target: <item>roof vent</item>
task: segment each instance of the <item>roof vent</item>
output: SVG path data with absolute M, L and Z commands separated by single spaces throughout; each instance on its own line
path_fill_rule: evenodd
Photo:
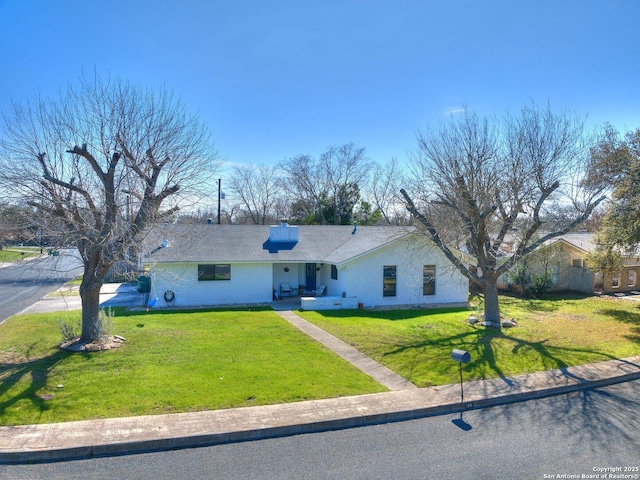
M 357 229 L 357 223 L 355 220 L 353 223 L 353 228 L 352 235 L 356 233 Z
M 160 246 L 157 247 L 150 252 L 150 254 L 153 254 L 169 246 L 169 244 L 168 240 L 163 240 L 163 241 Z

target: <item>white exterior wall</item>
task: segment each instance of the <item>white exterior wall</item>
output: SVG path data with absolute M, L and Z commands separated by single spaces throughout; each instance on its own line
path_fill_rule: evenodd
M 381 306 L 435 304 L 466 304 L 468 300 L 468 281 L 435 246 L 426 245 L 419 247 L 414 242 L 404 241 L 382 249 L 351 262 L 338 269 L 338 281 L 332 281 L 329 295 L 340 295 L 344 290 L 347 296 L 355 296 L 364 307 Z M 383 266 L 396 265 L 396 297 L 383 297 Z M 436 265 L 436 280 L 435 295 L 423 295 L 423 265 Z
M 322 281 L 318 284 L 323 284 L 327 285 L 327 295 L 332 296 L 341 297 L 343 292 L 349 296 L 356 296 L 349 292 L 355 289 L 347 287 L 347 278 L 350 276 L 346 273 L 349 271 L 347 267 L 342 267 L 338 266 L 338 280 L 331 279 L 331 266 L 328 265 L 323 266 L 323 270 Z M 342 274 L 344 270 L 345 274 Z
M 294 296 L 298 294 L 298 286 L 304 284 L 304 264 L 290 263 L 273 263 L 273 287 L 276 291 L 280 291 L 281 284 L 286 283 L 290 286 L 293 291 Z
M 150 300 L 157 298 L 156 307 L 165 307 L 164 293 L 168 290 L 174 291 L 175 299 L 171 306 L 199 306 L 256 303 L 266 303 L 272 301 L 272 265 L 255 263 L 231 264 L 231 279 L 215 281 L 198 281 L 197 274 L 199 264 L 191 263 L 156 264 L 151 271 L 151 287 Z

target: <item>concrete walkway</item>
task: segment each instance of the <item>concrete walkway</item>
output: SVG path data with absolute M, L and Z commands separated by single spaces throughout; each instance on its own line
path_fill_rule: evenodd
M 346 343 L 302 318 L 291 311 L 276 311 L 276 313 L 305 333 L 331 350 L 392 391 L 403 390 L 417 389 L 417 386 L 398 375 L 386 367 L 366 356 Z
M 298 316 L 283 305 L 276 312 L 292 324 L 341 356 L 391 390 L 384 393 L 273 405 L 177 414 L 131 417 L 49 424 L 0 427 L 0 463 L 41 462 L 202 446 L 315 432 L 413 419 L 522 401 L 640 379 L 640 356 L 621 360 L 613 360 L 575 367 L 512 377 L 464 383 L 464 402 L 461 402 L 460 384 L 447 385 L 431 388 L 419 388 L 340 340 Z M 126 300 L 137 306 L 140 300 L 130 286 L 110 286 L 103 292 L 108 303 L 121 305 Z M 41 311 L 59 306 L 61 300 L 43 300 L 28 311 Z

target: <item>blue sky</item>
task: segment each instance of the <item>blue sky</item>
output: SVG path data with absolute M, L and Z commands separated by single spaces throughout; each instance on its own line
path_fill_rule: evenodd
M 415 145 L 415 130 L 436 123 L 464 105 L 486 115 L 516 111 L 530 100 L 587 116 L 589 127 L 608 121 L 624 131 L 640 127 L 640 0 L 483 0 L 261 1 L 225 0 L 140 1 L 0 0 L 0 108 L 33 94 L 52 95 L 85 72 L 123 77 L 141 85 L 166 85 L 179 94 L 192 110 L 197 110 L 210 127 L 218 149 L 230 165 L 237 163 L 270 164 L 303 153 L 318 155 L 329 146 L 351 142 L 366 147 L 370 159 L 384 163 L 394 156 L 403 162 Z

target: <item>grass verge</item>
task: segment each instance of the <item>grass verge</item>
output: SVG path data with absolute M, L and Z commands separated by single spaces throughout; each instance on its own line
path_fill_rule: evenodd
M 57 346 L 60 341 L 59 321 L 74 322 L 79 318 L 79 312 L 14 316 L 0 326 L 0 425 L 13 425 L 192 411 L 290 402 L 385 391 L 383 387 L 291 326 L 269 309 L 256 310 L 224 310 L 188 312 L 157 312 L 130 314 L 115 311 L 114 332 L 127 339 L 122 349 L 105 352 L 76 354 L 60 351 Z
M 15 262 L 38 254 L 39 250 L 33 250 L 28 247 L 21 247 L 17 248 L 3 248 L 0 252 L 0 263 L 6 263 Z
M 501 297 L 501 309 L 504 316 L 516 318 L 519 324 L 517 328 L 497 329 L 470 326 L 466 321 L 470 311 L 466 309 L 387 311 L 362 311 L 298 312 L 301 316 L 340 338 L 419 386 L 432 386 L 458 382 L 459 377 L 458 364 L 449 357 L 453 348 L 470 351 L 472 361 L 463 368 L 465 381 L 522 374 L 584 364 L 599 361 L 640 355 L 640 303 L 628 300 L 568 295 L 557 295 L 538 300 L 524 300 L 505 296 Z
M 82 275 L 67 282 L 58 289 L 48 293 L 46 297 L 50 298 L 65 297 L 80 297 L 79 287 L 82 282 Z

